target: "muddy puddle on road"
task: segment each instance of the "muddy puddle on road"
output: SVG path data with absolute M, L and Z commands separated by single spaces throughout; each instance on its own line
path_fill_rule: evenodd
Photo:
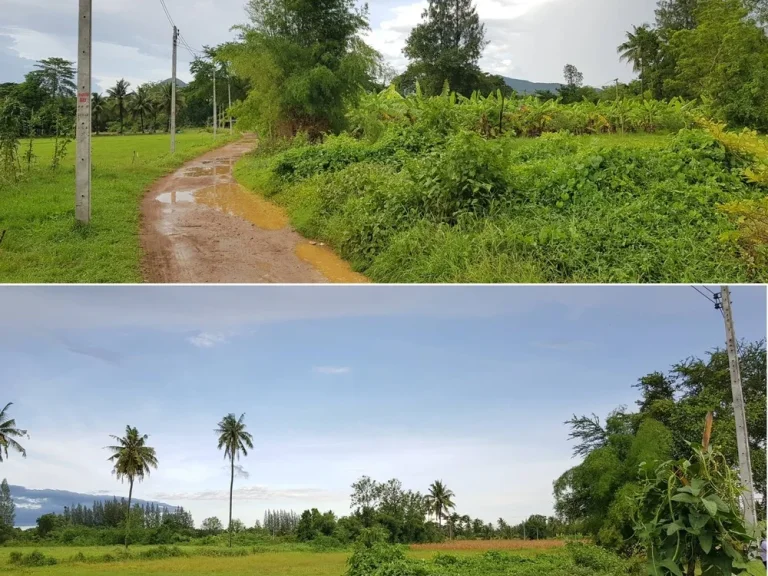
M 196 202 L 244 219 L 265 230 L 279 230 L 288 226 L 289 220 L 285 212 L 279 207 L 248 191 L 238 184 L 230 183 L 203 188 L 196 192 L 194 196 Z
M 332 250 L 327 247 L 314 244 L 307 242 L 298 245 L 296 249 L 297 256 L 302 260 L 310 264 L 319 271 L 332 283 L 367 283 L 370 281 L 366 277 L 353 271 L 350 266 L 346 261 L 340 259 Z
M 152 198 L 159 203 L 154 228 L 172 243 L 163 258 L 171 259 L 168 265 L 175 270 L 183 269 L 184 281 L 243 282 L 261 281 L 258 270 L 265 270 L 265 281 L 290 282 L 319 282 L 322 276 L 330 283 L 368 283 L 367 277 L 353 271 L 347 262 L 338 257 L 334 251 L 324 245 L 307 241 L 291 229 L 288 216 L 284 209 L 234 182 L 232 175 L 233 165 L 237 158 L 216 157 L 194 162 L 179 170 Z M 179 273 L 160 270 L 159 275 L 166 281 L 179 281 Z M 205 208 L 214 209 L 218 214 L 236 217 L 241 222 L 228 220 L 210 213 L 206 216 Z M 246 222 L 257 228 L 250 233 Z M 248 269 L 257 275 L 254 281 Z

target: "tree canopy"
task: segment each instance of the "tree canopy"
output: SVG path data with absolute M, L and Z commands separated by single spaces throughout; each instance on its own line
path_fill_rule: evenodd
M 219 56 L 230 62 L 235 73 L 249 81 L 252 89 L 235 111 L 242 127 L 256 129 L 264 136 L 292 136 L 304 130 L 313 138 L 329 131 L 339 131 L 344 125 L 346 106 L 355 102 L 361 92 L 372 87 L 380 62 L 380 55 L 361 40 L 361 34 L 368 29 L 367 5 L 357 9 L 353 0 L 250 0 L 248 7 L 251 23 L 240 27 L 240 40 L 221 47 Z
M 479 18 L 473 0 L 431 0 L 423 15 L 424 21 L 420 23 L 412 30 L 403 51 L 410 61 L 410 65 L 404 76 L 407 82 L 418 82 L 426 95 L 440 94 L 446 81 L 452 90 L 468 97 L 477 88 L 482 75 L 478 63 L 484 49 L 488 44 L 485 38 L 485 27 Z
M 580 523 L 586 533 L 592 534 L 600 544 L 619 549 L 634 545 L 633 515 L 636 511 L 632 503 L 641 490 L 639 467 L 642 462 L 650 470 L 666 461 L 689 458 L 691 443 L 700 442 L 707 412 L 715 414 L 711 440 L 732 466 L 738 463 L 728 359 L 725 350 L 715 350 L 704 359 L 691 358 L 678 363 L 667 373 L 655 372 L 641 378 L 635 386 L 642 392 L 636 413 L 621 407 L 612 412 L 601 425 L 598 416 L 573 418 L 566 423 L 571 425 L 571 438 L 577 441 L 573 453 L 584 458 L 582 462 L 567 471 L 554 482 L 555 508 L 560 518 L 569 523 Z M 760 506 L 764 515 L 766 487 L 766 354 L 765 341 L 741 344 L 739 352 L 755 490 L 762 495 Z

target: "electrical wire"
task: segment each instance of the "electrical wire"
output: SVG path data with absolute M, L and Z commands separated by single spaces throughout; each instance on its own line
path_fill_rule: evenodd
M 716 299 L 714 300 L 701 291 L 695 286 L 690 286 L 695 290 L 707 300 L 714 305 L 715 309 L 719 311 L 722 317 L 724 317 L 724 312 L 721 304 Z M 701 286 L 711 293 L 713 297 L 717 298 L 719 294 L 717 294 L 705 286 Z
M 186 40 L 180 30 L 178 31 L 179 37 L 179 41 L 182 46 L 189 52 L 193 59 L 197 59 L 202 52 L 197 50 L 193 49 Z M 169 22 L 174 29 L 178 29 L 170 13 L 164 0 L 160 0 L 161 6 Z
M 695 286 L 690 286 L 697 292 L 714 305 L 717 306 L 717 303 L 711 298 L 704 293 Z

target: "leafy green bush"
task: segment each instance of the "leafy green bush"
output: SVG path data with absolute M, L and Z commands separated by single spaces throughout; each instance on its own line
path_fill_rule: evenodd
M 210 557 L 240 557 L 247 556 L 251 553 L 257 553 L 255 546 L 250 553 L 246 548 L 218 548 L 195 550 L 194 555 Z
M 348 569 L 345 576 L 370 576 L 373 574 L 379 574 L 379 570 L 394 565 L 403 570 L 407 563 L 405 551 L 405 547 L 397 545 L 393 545 L 378 541 L 371 542 L 359 541 L 347 562 Z M 392 571 L 387 573 L 394 576 Z
M 754 152 L 762 149 L 749 134 L 734 138 L 693 128 L 695 112 L 688 103 L 621 102 L 571 105 L 533 101 L 508 102 L 502 119 L 512 130 L 494 128 L 501 102 L 495 98 L 401 98 L 390 91 L 369 99 L 352 116 L 353 131 L 315 145 L 302 145 L 244 158 L 235 170 L 238 180 L 286 205 L 295 227 L 305 235 L 328 243 L 357 270 L 380 282 L 697 282 L 760 282 L 768 280 L 768 268 L 759 265 L 762 257 L 761 235 L 750 232 L 759 218 L 743 219 L 741 208 L 765 197 L 763 185 L 752 175 L 760 173 Z M 626 131 L 676 130 L 676 135 L 592 138 L 565 133 L 549 133 L 554 123 L 575 133 L 612 132 L 621 124 Z M 513 133 L 544 135 L 533 139 L 512 137 Z M 570 120 L 557 123 L 557 119 L 576 117 L 576 128 Z
M 142 559 L 158 559 L 178 557 L 187 556 L 187 553 L 177 546 L 168 546 L 162 545 L 156 548 L 152 548 L 139 552 L 138 557 Z
M 566 549 L 577 566 L 582 566 L 597 571 L 617 571 L 625 565 L 619 557 L 598 546 L 577 542 L 567 542 Z
M 635 533 L 647 551 L 649 572 L 680 575 L 686 570 L 689 574 L 699 563 L 704 574 L 728 576 L 748 571 L 747 549 L 757 542 L 758 531 L 745 525 L 738 501 L 743 489 L 737 474 L 722 455 L 711 447 L 692 446 L 691 458 L 665 462 L 656 468 L 644 465 L 641 470 L 646 476 L 643 491 L 637 496 L 638 504 Z
M 15 551 L 10 554 L 9 560 L 10 564 L 19 566 L 30 567 L 37 567 L 54 565 L 58 564 L 55 558 L 47 556 L 43 553 L 37 550 L 35 550 L 25 555 Z

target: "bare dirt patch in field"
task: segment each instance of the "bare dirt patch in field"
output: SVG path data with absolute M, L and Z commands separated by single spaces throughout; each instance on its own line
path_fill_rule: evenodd
M 543 550 L 563 547 L 567 543 L 563 540 L 456 540 L 439 543 L 415 544 L 410 546 L 410 550 L 459 551 L 512 550 Z

